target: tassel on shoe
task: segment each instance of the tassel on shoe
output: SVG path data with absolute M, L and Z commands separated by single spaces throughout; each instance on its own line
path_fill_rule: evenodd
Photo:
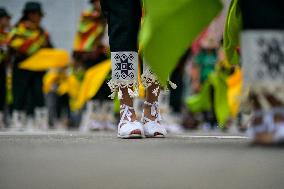
M 111 95 L 107 96 L 113 100 L 115 98 L 116 94 L 116 92 L 112 92 Z
M 123 99 L 122 91 L 119 89 L 118 94 L 118 99 L 121 99 L 119 100 Z
M 138 96 L 138 91 L 136 90 L 133 91 L 132 89 L 128 88 L 128 93 L 131 98 L 136 98 L 134 97 Z
M 177 87 L 177 85 L 169 80 L 170 81 L 168 81 L 170 86 L 171 86 L 172 89 L 176 89 Z

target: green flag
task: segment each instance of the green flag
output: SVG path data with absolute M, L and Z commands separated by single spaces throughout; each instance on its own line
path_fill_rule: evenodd
M 146 14 L 140 35 L 140 41 L 142 45 L 144 57 L 151 68 L 156 74 L 163 85 L 165 85 L 169 75 L 175 67 L 182 55 L 191 44 L 196 37 L 210 22 L 219 12 L 222 7 L 222 3 L 218 0 L 174 0 L 176 1 L 168 0 L 144 0 Z
M 239 64 L 239 56 L 237 52 L 237 48 L 239 45 L 239 36 L 242 24 L 242 18 L 241 11 L 239 5 L 239 0 L 232 0 L 228 11 L 225 26 L 223 38 L 224 38 L 224 41 L 223 45 L 225 53 L 229 63 L 232 64 Z

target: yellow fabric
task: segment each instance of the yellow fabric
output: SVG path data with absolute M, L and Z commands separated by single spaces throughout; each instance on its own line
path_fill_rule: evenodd
M 20 62 L 19 68 L 28 70 L 33 71 L 43 71 L 52 68 L 61 68 L 67 66 L 67 65 L 69 62 L 69 55 L 67 51 L 66 50 L 58 49 L 52 49 L 46 48 L 40 50 L 32 56 L 27 59 L 21 63 Z
M 34 54 L 36 52 L 41 48 L 45 47 L 47 45 L 48 41 L 48 33 L 39 28 L 37 29 L 29 29 L 26 24 L 22 22 L 12 29 L 8 36 L 8 42 L 10 47 L 19 52 L 23 54 L 30 55 Z
M 142 83 L 141 78 L 141 73 L 142 75 L 141 70 L 141 63 L 139 60 L 138 67 L 138 87 L 139 97 L 144 98 L 145 96 L 145 89 Z
M 0 30 L 0 46 L 5 45 L 7 45 L 7 41 L 8 33 L 4 31 Z
M 56 82 L 57 81 L 58 81 L 60 76 L 58 72 L 54 71 L 50 71 L 46 73 L 43 79 L 43 90 L 46 95 L 47 93 L 51 92 L 53 86 Z
M 83 107 L 85 103 L 89 100 L 94 96 L 95 96 L 101 86 L 105 80 L 106 76 L 107 76 L 111 69 L 111 60 L 109 59 L 107 60 L 102 62 L 90 68 L 85 74 L 85 76 L 79 91 L 78 97 L 75 103 L 71 108 L 74 110 L 77 110 Z
M 242 72 L 240 68 L 237 68 L 234 73 L 234 74 L 230 76 L 227 80 L 228 90 L 227 94 L 228 96 L 228 102 L 230 109 L 232 117 L 236 117 L 239 111 L 240 104 L 241 98 L 241 92 L 243 83 L 242 76 Z
M 13 103 L 12 87 L 12 73 L 10 72 L 7 73 L 6 82 L 6 87 L 7 91 L 6 100 L 7 104 L 10 105 Z
M 87 52 L 93 51 L 95 46 L 94 44 L 96 41 L 97 37 L 103 33 L 104 29 L 102 25 L 98 25 L 95 31 L 89 34 L 91 35 L 85 36 L 84 35 L 84 34 L 78 32 L 75 37 L 74 43 L 73 46 L 74 51 Z M 85 42 L 84 42 L 83 38 L 85 37 L 88 39 L 84 39 L 87 41 Z M 87 42 L 88 40 L 88 43 L 86 43 Z
M 71 98 L 77 98 L 77 96 L 78 96 L 81 84 L 79 80 L 78 80 L 74 74 L 70 74 L 72 75 L 69 75 L 60 81 L 59 86 L 57 90 L 57 93 L 60 95 L 68 94 Z

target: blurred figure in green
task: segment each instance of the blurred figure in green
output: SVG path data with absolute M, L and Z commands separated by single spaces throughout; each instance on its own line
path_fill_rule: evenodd
M 198 55 L 195 58 L 195 62 L 199 69 L 200 77 L 200 83 L 201 85 L 207 80 L 209 75 L 214 71 L 217 60 L 217 50 L 214 48 L 202 48 Z
M 24 7 L 22 17 L 12 29 L 9 35 L 8 43 L 10 49 L 10 53 L 13 58 L 12 65 L 13 63 L 13 78 L 12 83 L 13 105 L 14 110 L 12 116 L 12 125 L 18 129 L 23 129 L 26 122 L 26 116 L 27 112 L 34 113 L 35 117 L 32 114 L 29 119 L 31 127 L 35 125 L 43 129 L 47 129 L 47 111 L 45 107 L 43 91 L 42 90 L 42 79 L 45 72 L 38 72 L 25 70 L 18 67 L 20 63 L 36 53 L 42 48 L 50 47 L 52 46 L 50 42 L 48 33 L 41 26 L 41 21 L 44 15 L 42 9 L 41 4 L 37 2 L 27 2 Z M 34 124 L 34 117 L 36 122 Z
M 215 44 L 213 39 L 208 39 L 202 44 L 203 48 L 202 47 L 200 51 L 196 56 L 194 60 L 195 63 L 199 71 L 199 87 L 202 87 L 204 83 L 208 80 L 209 75 L 214 71 L 218 60 L 217 59 L 217 44 Z M 216 116 L 214 111 L 214 107 L 213 105 L 209 111 L 205 111 L 203 112 L 204 126 L 203 124 L 204 129 L 212 129 L 217 127 L 217 121 Z M 214 104 L 214 87 L 210 85 L 209 89 L 210 97 L 211 104 Z
M 7 46 L 8 32 L 10 25 L 10 20 L 11 16 L 9 14 L 5 9 L 5 8 L 0 7 L 0 129 L 4 128 L 5 127 L 4 120 L 4 112 L 6 104 L 6 67 L 8 58 L 7 57 Z

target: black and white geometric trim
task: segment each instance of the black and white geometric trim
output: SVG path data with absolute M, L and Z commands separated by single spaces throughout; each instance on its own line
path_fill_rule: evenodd
M 138 84 L 137 80 L 138 70 L 138 53 L 133 51 L 122 51 L 118 52 L 111 52 L 112 72 L 112 79 L 108 82 L 108 86 L 110 87 L 112 93 L 109 97 L 113 100 L 117 94 L 119 99 L 123 99 L 123 97 L 121 89 L 126 88 L 128 89 L 129 96 L 132 98 L 138 96 Z
M 112 79 L 118 81 L 133 80 L 137 80 L 138 54 L 137 52 L 127 51 L 125 52 L 111 52 L 112 68 Z
M 252 92 L 256 94 L 262 107 L 267 110 L 271 108 L 270 104 L 271 102 L 267 101 L 266 95 L 270 94 L 276 99 L 284 103 L 284 84 L 283 86 L 284 78 L 284 31 L 278 30 L 244 30 L 241 35 L 241 60 L 243 75 L 243 91 L 246 91 L 242 98 L 246 102 L 250 102 L 248 96 L 249 93 Z
M 241 37 L 242 41 L 241 56 L 242 54 L 242 65 L 245 75 L 245 80 L 250 80 L 259 83 L 263 81 L 284 81 L 284 31 L 275 31 L 263 30 L 265 31 L 257 30 L 247 31 L 243 32 Z

